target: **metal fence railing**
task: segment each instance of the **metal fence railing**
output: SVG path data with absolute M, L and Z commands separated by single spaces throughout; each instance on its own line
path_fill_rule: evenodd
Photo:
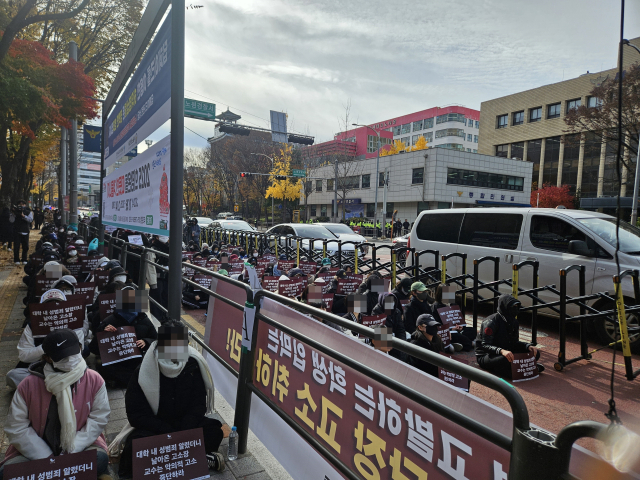
M 256 395 L 274 412 L 347 478 L 355 480 L 361 478 L 353 469 L 303 428 L 274 401 L 259 390 L 254 383 L 253 369 L 258 327 L 261 322 L 277 329 L 374 380 L 510 453 L 509 478 L 523 479 L 558 478 L 568 473 L 571 449 L 575 441 L 584 437 L 598 438 L 609 426 L 595 422 L 578 422 L 565 426 L 557 436 L 534 428 L 530 425 L 527 407 L 518 390 L 499 378 L 485 372 L 426 350 L 394 337 L 391 341 L 392 348 L 450 371 L 492 390 L 507 400 L 513 419 L 512 436 L 508 436 L 494 429 L 489 422 L 483 423 L 460 414 L 456 409 L 436 401 L 428 395 L 417 391 L 396 380 L 352 359 L 347 352 L 339 352 L 291 328 L 261 312 L 262 299 L 269 299 L 355 332 L 361 336 L 373 340 L 375 333 L 373 329 L 280 295 L 264 290 L 255 292 L 246 284 L 193 264 L 183 264 L 194 270 L 241 289 L 245 292 L 246 304 L 242 305 L 194 282 L 190 278 L 182 276 L 182 282 L 195 286 L 205 293 L 243 312 L 248 304 L 256 310 L 250 349 L 242 347 L 238 372 L 221 357 L 195 332 L 190 333 L 191 339 L 238 379 L 234 422 L 240 434 L 239 453 L 246 453 L 252 395 Z M 440 266 L 438 252 L 428 251 L 420 252 L 410 251 L 416 261 L 425 254 L 434 257 L 434 266 L 431 270 L 419 267 L 417 262 L 405 273 L 413 273 L 415 278 L 428 278 L 434 281 L 440 276 L 441 282 L 458 284 L 463 292 L 473 292 L 475 301 L 493 301 L 496 295 L 496 282 L 483 283 L 479 281 L 475 267 L 475 276 L 466 273 L 466 255 L 463 259 L 465 267 L 462 275 L 451 277 L 446 274 L 446 261 L 452 256 L 442 256 Z M 140 267 L 137 286 L 142 289 L 146 288 L 145 267 L 147 262 L 170 274 L 167 268 L 147 258 L 148 253 L 167 257 L 165 253 L 133 244 L 105 234 L 110 258 L 119 258 L 124 267 L 129 256 L 140 262 Z M 300 259 L 302 255 L 310 259 L 318 259 L 312 242 L 307 250 L 300 248 L 301 239 L 289 238 L 281 245 L 278 238 L 261 234 L 249 234 L 241 237 L 235 237 L 236 242 L 263 250 L 272 247 Z M 519 287 L 517 273 L 511 280 L 513 291 L 519 295 L 530 295 L 536 302 L 531 308 L 533 312 L 544 304 L 536 295 L 540 287 L 524 290 Z M 379 264 L 374 260 L 363 267 L 393 274 L 397 271 L 394 264 Z M 562 299 L 564 303 L 578 303 L 584 309 L 584 295 Z M 79 231 L 87 241 L 95 234 L 86 226 Z M 477 293 L 482 289 L 489 290 L 493 295 L 485 299 Z M 623 273 L 632 276 L 637 291 L 638 271 Z M 219 232 L 221 241 L 235 238 L 228 233 Z M 339 254 L 331 259 L 340 265 L 346 260 Z M 326 255 L 328 242 L 322 241 L 322 255 Z M 474 260 L 474 267 L 490 258 Z M 631 306 L 626 311 L 639 311 L 640 307 Z M 166 308 L 151 299 L 164 313 Z M 526 262 L 513 269 L 518 273 Z M 473 280 L 473 286 L 467 286 L 466 280 Z M 602 316 L 613 312 L 597 312 Z M 538 264 L 531 264 L 535 273 Z M 395 250 L 391 247 L 392 259 Z

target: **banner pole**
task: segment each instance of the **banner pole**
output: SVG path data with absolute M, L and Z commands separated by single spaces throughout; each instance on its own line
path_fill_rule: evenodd
M 183 174 L 184 128 L 184 82 L 185 60 L 185 0 L 172 0 L 171 51 L 171 104 L 170 189 L 170 212 L 168 298 L 168 318 L 174 320 L 180 320 L 182 283 L 182 230 Z

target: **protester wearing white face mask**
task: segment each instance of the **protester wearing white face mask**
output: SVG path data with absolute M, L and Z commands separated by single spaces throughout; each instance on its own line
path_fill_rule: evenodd
M 44 337 L 34 337 L 31 328 L 30 321 L 28 321 L 17 345 L 19 361 L 15 368 L 6 373 L 6 382 L 7 386 L 13 389 L 17 388 L 21 381 L 29 375 L 28 369 L 31 364 L 40 360 L 44 352 L 42 348 Z M 52 289 L 45 292 L 41 297 L 40 304 L 52 302 L 57 303 L 66 301 L 66 295 L 60 290 L 56 289 Z M 84 345 L 85 332 L 81 329 L 73 330 L 77 337 L 79 343 Z
M 0 471 L 1 480 L 5 465 L 46 458 L 66 453 L 75 453 L 87 450 L 97 450 L 97 473 L 99 479 L 111 478 L 107 474 L 108 462 L 106 441 L 102 433 L 108 421 L 110 408 L 104 381 L 97 372 L 88 369 L 80 353 L 80 345 L 74 332 L 68 329 L 60 329 L 52 332 L 46 337 L 42 345 L 44 353 L 42 360 L 30 367 L 30 375 L 21 383 L 13 397 L 5 427 L 6 438 L 10 444 Z
M 75 294 L 75 286 L 77 285 L 77 281 L 72 275 L 64 275 L 61 279 L 57 280 L 52 286 L 52 288 L 61 290 L 66 296 Z M 84 340 L 82 353 L 85 358 L 91 353 L 88 348 L 92 335 L 87 313 L 87 308 L 85 307 L 82 331 Z

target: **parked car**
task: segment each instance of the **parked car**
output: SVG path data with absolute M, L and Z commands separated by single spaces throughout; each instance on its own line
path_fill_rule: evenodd
M 196 220 L 201 229 L 204 228 L 208 227 L 213 221 L 214 220 L 208 217 L 194 217 L 192 218 L 196 218 Z
M 210 227 L 216 229 L 232 230 L 243 231 L 247 231 L 252 232 L 257 230 L 253 226 L 246 222 L 241 220 L 215 220 L 211 223 Z
M 320 225 L 326 228 L 335 235 L 342 241 L 345 242 L 366 243 L 367 241 L 365 237 L 361 235 L 356 233 L 347 225 L 340 223 L 323 223 Z M 368 253 L 368 246 L 364 246 L 359 248 L 364 256 Z
M 512 265 L 527 260 L 539 261 L 539 286 L 554 284 L 559 288 L 559 269 L 574 265 L 585 266 L 586 294 L 605 292 L 614 297 L 614 287 L 612 278 L 617 272 L 614 256 L 616 243 L 616 218 L 605 214 L 580 210 L 529 208 L 501 208 L 469 209 L 423 210 L 418 217 L 410 234 L 408 246 L 420 251 L 425 249 L 438 250 L 441 255 L 457 252 L 467 254 L 467 271 L 473 271 L 472 260 L 487 256 L 499 256 L 499 279 L 512 278 Z M 621 270 L 640 268 L 640 229 L 621 221 L 619 260 Z M 613 342 L 615 325 L 608 319 L 596 319 L 588 324 L 606 344 Z M 640 315 L 631 312 L 627 319 L 632 347 L 640 349 Z M 569 272 L 566 293 L 571 296 L 579 295 L 578 272 Z M 520 288 L 531 289 L 533 279 L 531 267 L 524 267 L 519 274 Z M 454 276 L 462 274 L 461 258 L 452 258 L 446 261 L 447 273 Z M 480 279 L 485 282 L 493 280 L 494 262 L 486 262 L 480 266 Z M 622 282 L 626 303 L 635 303 L 631 281 L 628 277 Z M 601 311 L 615 309 L 614 303 L 603 298 L 588 302 Z M 542 291 L 537 294 L 545 302 L 558 301 L 558 296 L 549 291 Z M 431 266 L 433 256 L 422 256 L 421 266 Z M 569 315 L 578 314 L 579 308 L 569 303 L 567 310 Z M 500 290 L 506 293 L 511 291 L 511 286 L 501 285 Z M 519 296 L 524 305 L 531 303 L 527 296 Z M 544 309 L 543 314 L 558 316 L 551 309 Z
M 221 220 L 227 219 L 230 217 L 234 216 L 234 213 L 232 212 L 221 212 L 217 214 L 216 219 Z
M 284 246 L 286 241 L 283 237 L 291 236 L 302 238 L 301 247 L 308 250 L 310 243 L 310 239 L 320 239 L 321 241 L 315 241 L 313 245 L 314 251 L 323 251 L 323 240 L 327 240 L 327 253 L 333 255 L 337 253 L 339 237 L 320 224 L 287 223 L 274 226 L 265 233 L 268 235 L 276 235 L 280 237 L 279 241 L 279 245 Z M 341 250 L 344 255 L 354 255 L 355 248 L 354 244 L 345 244 Z M 359 257 L 363 255 L 360 251 Z

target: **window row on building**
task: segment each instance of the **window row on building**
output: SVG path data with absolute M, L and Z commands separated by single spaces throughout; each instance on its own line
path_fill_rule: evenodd
M 371 174 L 364 174 L 362 175 L 340 177 L 337 181 L 337 190 L 339 191 L 343 190 L 366 189 L 371 188 Z M 315 180 L 315 187 L 314 191 L 319 193 L 323 192 L 323 183 L 326 182 L 326 192 L 334 192 L 336 184 L 334 177 L 325 180 L 319 179 Z M 424 183 L 424 167 L 412 169 L 412 184 L 414 185 Z M 378 187 L 384 187 L 384 172 L 379 172 Z
M 392 144 L 392 140 L 388 138 L 379 137 L 376 135 L 367 135 L 367 153 L 376 153 L 378 146 L 378 138 L 380 141 L 381 146 L 388 145 Z
M 562 107 L 562 102 L 556 102 L 547 105 L 534 107 L 527 110 L 520 110 L 515 112 L 498 115 L 496 118 L 496 129 L 506 128 L 510 125 L 515 126 L 523 125 L 525 123 L 535 123 L 543 120 L 543 114 L 545 119 L 553 119 L 561 117 Z M 581 98 L 576 98 L 565 101 L 565 114 L 581 106 Z M 596 108 L 601 106 L 601 100 L 596 97 L 590 96 L 587 99 L 587 106 L 590 108 Z
M 310 217 L 330 217 L 332 214 L 332 204 L 309 204 Z M 363 215 L 368 218 L 373 218 L 375 214 L 375 203 L 365 203 Z M 416 216 L 424 210 L 428 210 L 429 208 L 428 202 L 416 202 Z M 386 202 L 386 218 L 391 219 L 395 206 L 394 202 Z M 448 208 L 450 204 L 445 204 L 444 208 Z M 340 205 L 340 209 L 343 209 L 342 205 Z M 380 215 L 383 212 L 379 212 Z
M 586 133 L 581 144 L 580 134 L 550 137 L 495 146 L 495 156 L 533 162 L 532 182 L 539 185 L 569 185 L 573 194 L 579 191 L 580 197 L 618 196 L 616 167 L 616 145 L 609 143 L 603 145 L 599 137 L 590 133 Z M 631 168 L 623 170 L 623 195 L 633 190 L 634 173 L 635 165 Z M 636 158 L 630 158 L 628 163 L 633 164 Z
M 432 128 L 434 127 L 434 117 L 425 119 L 392 127 L 391 130 L 394 136 L 402 135 L 407 133 L 416 132 Z M 466 118 L 464 114 L 452 113 L 435 116 L 435 123 L 440 124 L 450 122 L 457 122 L 461 123 L 465 126 L 472 128 L 479 129 L 479 121 Z
M 494 189 L 523 191 L 524 181 L 524 177 L 511 176 L 492 173 L 454 168 L 448 168 L 447 179 L 447 184 L 471 186 Z

